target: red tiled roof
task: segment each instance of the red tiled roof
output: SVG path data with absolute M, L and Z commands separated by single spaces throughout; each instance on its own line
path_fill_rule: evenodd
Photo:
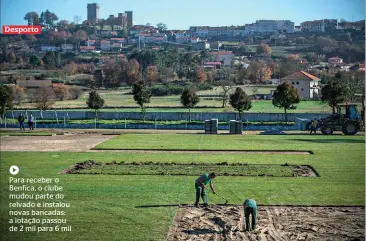
M 95 40 L 87 40 L 87 42 L 95 42 Z
M 123 41 L 126 39 L 122 38 L 112 38 L 109 40 L 114 41 Z
M 319 78 L 308 73 L 304 71 L 299 71 L 283 78 L 281 79 L 284 80 L 303 80 L 316 81 L 320 81 L 320 79 Z
M 52 83 L 52 86 L 53 88 L 58 87 L 63 87 L 66 85 L 63 83 Z
M 80 46 L 80 50 L 94 50 L 95 48 L 95 46 Z
M 216 55 L 231 55 L 232 53 L 232 51 L 222 51 L 218 52 L 215 52 Z
M 147 37 L 152 35 L 149 33 L 142 33 L 138 35 L 140 36 L 144 36 Z
M 110 41 L 106 40 L 101 40 L 100 44 L 101 43 L 110 43 Z

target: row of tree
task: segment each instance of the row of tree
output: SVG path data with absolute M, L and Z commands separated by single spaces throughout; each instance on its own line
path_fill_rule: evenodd
M 82 92 L 80 88 L 76 86 L 72 86 L 70 87 L 62 85 L 56 86 L 54 88 L 50 87 L 41 87 L 37 89 L 33 90 L 32 89 L 28 90 L 24 89 L 23 87 L 17 86 L 0 85 L 0 117 L 4 117 L 3 116 L 8 109 L 12 109 L 13 105 L 15 104 L 19 105 L 27 98 L 31 103 L 35 103 L 35 107 L 41 110 L 46 110 L 55 103 L 56 99 L 60 101 L 65 100 L 78 99 Z
M 272 102 L 273 106 L 284 109 L 285 115 L 285 120 L 287 123 L 287 111 L 292 110 L 297 108 L 296 104 L 300 103 L 300 98 L 298 90 L 286 81 L 278 86 L 274 92 Z M 333 113 L 335 113 L 335 106 L 340 103 L 346 100 L 347 92 L 347 88 L 345 88 L 344 83 L 339 80 L 343 77 L 340 76 L 331 81 L 322 88 L 322 101 L 327 102 L 333 109 Z M 37 108 L 44 110 L 48 109 L 53 104 L 55 99 L 62 100 L 66 97 L 69 90 L 60 85 L 54 89 L 44 87 L 39 89 L 34 93 L 37 103 Z M 132 95 L 135 101 L 141 108 L 144 120 L 145 117 L 145 104 L 150 103 L 152 94 L 151 93 L 150 86 L 140 80 L 133 85 Z M 0 88 L 0 113 L 2 117 L 7 109 L 12 108 L 14 102 L 24 90 L 18 88 L 14 90 L 11 87 L 2 85 Z M 243 112 L 252 108 L 251 99 L 243 90 L 244 89 L 238 87 L 233 94 L 229 95 L 229 102 L 232 107 L 239 112 L 240 119 Z M 189 117 L 191 108 L 193 108 L 198 104 L 200 100 L 195 90 L 191 88 L 187 88 L 182 93 L 180 98 L 182 105 L 189 109 Z M 91 91 L 87 103 L 88 107 L 97 111 L 104 106 L 104 101 L 96 91 Z M 364 91 L 361 92 L 365 95 Z
M 49 29 L 55 26 L 55 21 L 59 20 L 58 19 L 57 15 L 55 13 L 51 12 L 47 9 L 46 11 L 42 11 L 40 15 L 38 15 L 38 13 L 33 11 L 25 14 L 24 19 L 25 20 L 28 22 L 28 25 L 41 25 L 41 26 Z
M 297 89 L 290 84 L 286 82 L 280 85 L 279 85 L 274 93 L 272 102 L 274 106 L 279 108 L 283 108 L 285 112 L 286 122 L 287 120 L 287 111 L 292 109 L 296 109 L 296 104 L 300 102 L 299 94 Z M 251 97 L 249 97 L 241 87 L 237 87 L 234 93 L 230 94 L 229 98 L 229 102 L 232 107 L 239 113 L 239 118 L 242 119 L 242 112 L 252 109 L 252 104 Z M 143 117 L 145 120 L 145 104 L 150 103 L 151 97 L 152 96 L 151 91 L 148 85 L 141 81 L 134 84 L 132 92 L 135 102 L 140 106 Z M 180 98 L 181 104 L 189 110 L 189 121 L 191 121 L 191 109 L 195 107 L 199 103 L 200 99 L 196 92 L 193 88 L 186 88 L 182 93 Z M 91 91 L 89 95 L 87 102 L 88 107 L 95 110 L 96 116 L 99 109 L 103 107 L 104 101 L 99 95 L 96 91 Z

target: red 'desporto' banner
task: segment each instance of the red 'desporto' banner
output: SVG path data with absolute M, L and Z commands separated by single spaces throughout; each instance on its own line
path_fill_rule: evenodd
M 39 25 L 34 26 L 22 25 L 3 25 L 2 28 L 2 34 L 37 34 L 41 34 L 41 26 Z

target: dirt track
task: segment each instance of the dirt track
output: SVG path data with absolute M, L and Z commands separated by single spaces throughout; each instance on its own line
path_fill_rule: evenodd
M 156 153 L 199 154 L 203 152 L 209 154 L 248 154 L 252 153 L 261 154 L 277 154 L 304 155 L 311 154 L 307 151 L 271 151 L 259 150 L 255 151 L 247 150 L 180 150 L 160 149 L 156 150 L 146 149 L 116 149 L 104 150 L 102 149 L 98 150 L 92 149 L 97 145 L 114 137 L 113 132 L 103 133 L 76 133 L 63 135 L 45 136 L 0 136 L 0 150 L 5 151 L 63 151 L 78 152 L 82 151 L 95 152 L 121 152 L 144 153 Z
M 78 134 L 74 135 L 68 135 L 46 136 L 12 136 L 0 137 L 0 147 L 1 151 L 72 151 L 70 152 L 86 151 L 107 140 L 115 136 L 111 135 L 89 134 Z
M 213 240 L 217 241 L 226 240 L 239 241 L 244 240 L 248 241 L 261 240 L 261 241 L 314 240 L 324 241 L 329 240 L 335 241 L 346 240 L 365 240 L 365 209 L 362 207 L 268 207 L 262 206 L 258 208 L 257 227 L 257 232 L 243 232 L 243 211 L 241 206 L 219 206 L 213 205 L 207 208 L 184 207 L 178 209 L 173 225 L 168 234 L 167 241 L 180 240 L 189 241 L 194 240 L 200 241 Z

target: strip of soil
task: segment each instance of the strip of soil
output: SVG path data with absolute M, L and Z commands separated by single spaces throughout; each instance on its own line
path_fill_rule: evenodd
M 283 177 L 316 177 L 318 176 L 316 172 L 311 166 L 305 165 L 291 165 L 286 163 L 285 165 L 265 164 L 227 163 L 228 162 L 214 163 L 185 163 L 163 162 L 137 162 L 127 163 L 123 161 L 118 163 L 114 161 L 107 163 L 98 162 L 91 160 L 74 164 L 61 172 L 65 174 L 91 174 L 114 175 L 174 175 L 197 176 L 207 172 L 214 172 L 219 176 L 260 176 Z
M 185 149 L 135 149 L 113 148 L 92 148 L 90 151 L 94 152 L 105 151 L 130 152 L 143 153 L 191 153 L 198 154 L 203 153 L 220 154 L 225 153 L 230 154 L 241 153 L 270 154 L 297 154 L 301 155 L 314 154 L 312 151 L 292 150 L 211 150 L 203 149 L 205 150 Z
M 257 227 L 256 232 L 245 232 L 243 209 L 241 206 L 225 206 L 211 205 L 206 208 L 196 208 L 192 206 L 185 206 L 178 209 L 172 226 L 167 236 L 167 241 L 178 240 L 184 241 L 187 240 L 229 240 L 238 241 L 259 240 L 263 241 L 282 240 L 332 240 L 336 241 L 347 240 L 365 240 L 365 211 L 364 207 L 280 207 L 258 206 Z

